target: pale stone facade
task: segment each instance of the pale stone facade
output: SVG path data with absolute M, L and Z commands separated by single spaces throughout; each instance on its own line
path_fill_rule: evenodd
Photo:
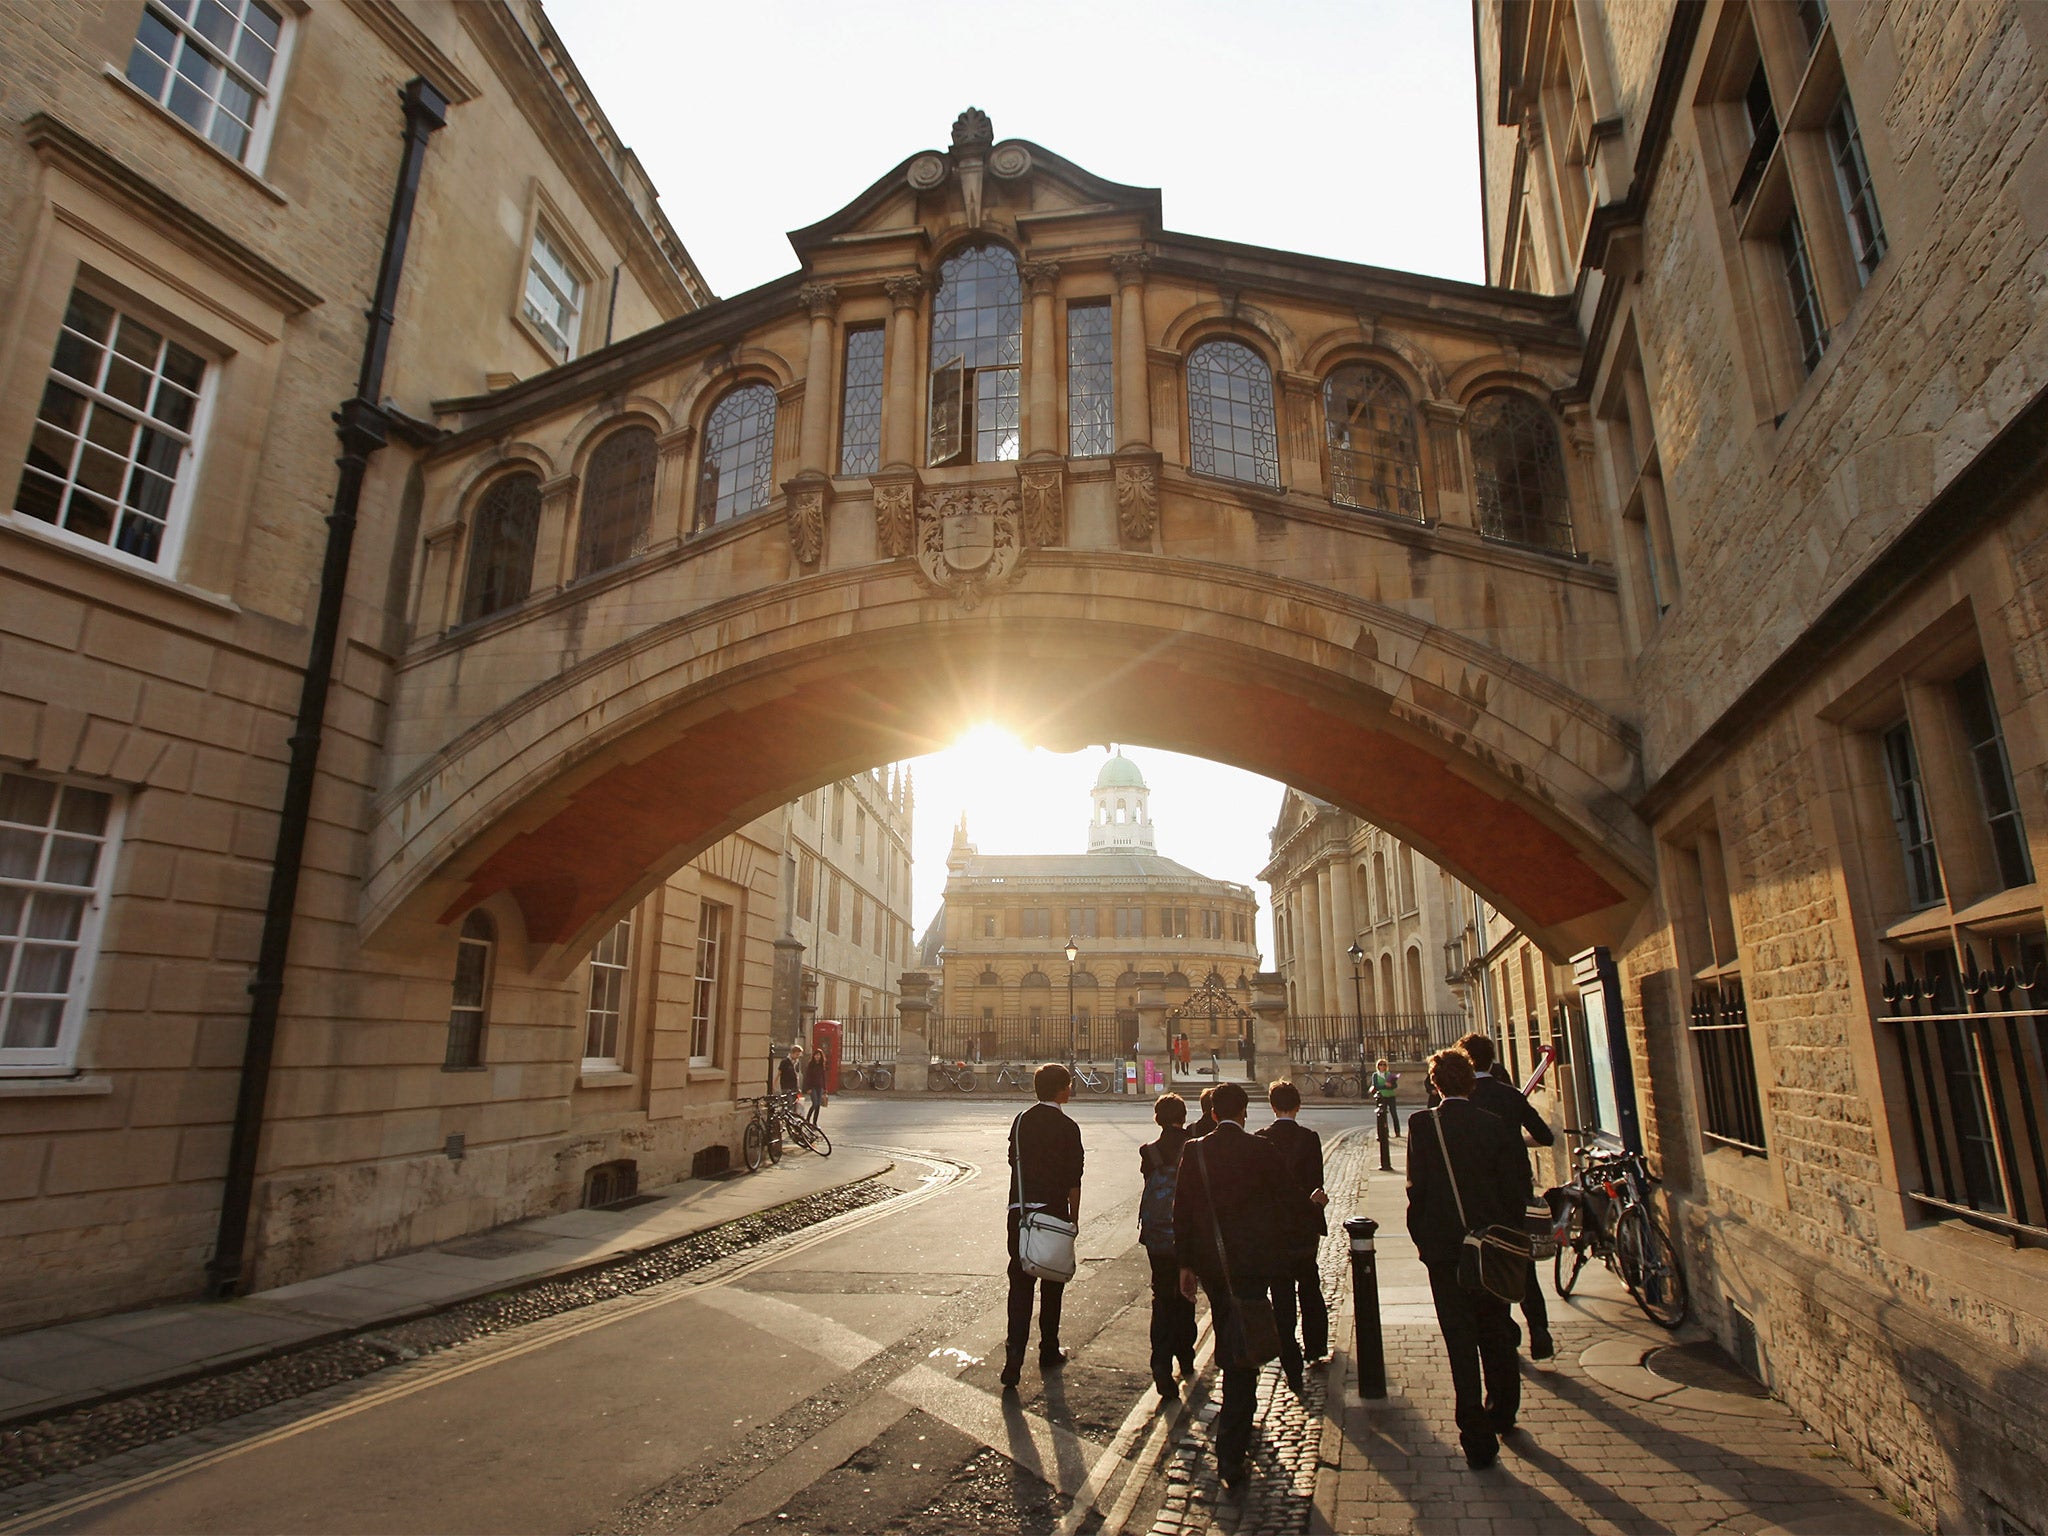
M 807 794 L 786 808 L 784 880 L 789 900 L 789 934 L 805 946 L 801 959 L 807 1017 L 845 1021 L 889 1018 L 896 1012 L 897 979 L 911 963 L 911 845 L 915 800 L 907 769 L 895 766 L 859 774 Z

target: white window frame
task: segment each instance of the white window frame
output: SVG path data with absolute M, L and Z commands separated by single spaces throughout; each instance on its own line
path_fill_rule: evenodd
M 108 795 L 111 802 L 94 884 L 89 890 L 74 957 L 70 984 L 56 1042 L 49 1047 L 0 1049 L 0 1078 L 75 1076 L 85 1021 L 88 1016 L 115 871 L 120 858 L 128 796 L 109 785 L 74 776 L 39 773 L 11 765 L 0 765 L 0 770 L 42 780 L 62 789 L 67 785 Z M 11 979 L 8 973 L 0 971 L 0 986 L 6 986 Z M 40 889 L 40 882 L 21 882 Z
M 625 1071 L 624 1063 L 628 1055 L 628 1033 L 632 1009 L 633 959 L 637 925 L 634 913 L 629 913 L 610 929 L 588 961 L 582 1069 L 586 1074 Z M 593 1024 L 601 1013 L 612 1015 L 611 1054 L 591 1054 Z M 601 1009 L 597 1006 L 596 989 L 601 973 L 616 973 L 618 989 L 616 1008 Z M 624 930 L 619 959 L 613 961 L 600 960 L 599 955 L 604 942 Z
M 529 236 L 519 302 L 520 313 L 546 343 L 559 362 L 571 361 L 576 355 L 591 281 L 577 271 L 573 259 L 563 248 L 566 243 L 545 220 L 536 219 Z M 558 328 L 555 320 L 541 313 L 531 297 L 536 280 L 554 298 L 567 305 L 569 311 L 566 331 Z M 542 257 L 543 249 L 575 286 L 575 293 L 563 295 Z
M 38 377 L 38 397 L 54 380 L 86 398 L 89 406 L 103 403 L 134 420 L 140 429 L 169 431 L 152 418 L 55 368 L 71 295 L 81 290 L 116 311 L 116 329 L 122 316 L 131 316 L 204 360 L 204 367 L 196 397 L 193 419 L 173 482 L 162 539 L 155 559 L 146 559 L 120 549 L 111 539 L 103 542 L 17 511 L 13 504 L 23 476 L 28 473 L 25 447 L 20 471 L 0 508 L 0 516 L 8 525 L 134 569 L 175 578 L 178 573 L 197 484 L 202 472 L 214 405 L 224 367 L 219 348 L 187 327 L 168 321 L 152 307 L 127 299 L 117 285 L 92 281 L 93 273 L 81 264 L 73 279 L 48 346 L 48 359 Z M 31 437 L 41 419 L 39 405 L 28 421 Z M 113 344 L 110 330 L 108 352 Z
M 706 1067 L 715 1066 L 723 1015 L 724 964 L 731 937 L 733 909 L 724 904 L 701 899 L 698 926 L 694 949 L 692 1009 L 689 1066 Z M 707 927 L 714 926 L 717 930 L 708 940 L 709 962 L 707 966 Z
M 167 63 L 167 78 L 162 91 L 154 94 L 128 76 L 129 61 L 124 59 L 116 72 L 121 81 L 153 104 L 182 129 L 220 155 L 259 177 L 263 174 L 270 151 L 279 104 L 292 59 L 298 30 L 298 18 L 293 6 L 281 0 L 268 0 L 266 7 L 280 15 L 280 31 L 269 80 L 256 94 L 257 99 L 250 125 L 250 139 L 241 157 L 234 156 L 212 140 L 208 133 L 195 127 L 171 110 L 166 98 L 177 71 Z M 173 29 L 189 37 L 197 37 L 196 28 L 173 15 L 165 18 Z M 208 40 L 198 38 L 204 53 L 224 58 L 223 50 Z M 130 57 L 139 45 L 143 17 L 138 14 L 136 34 L 129 39 Z M 230 61 L 226 66 L 246 80 L 240 67 Z M 244 14 L 249 0 L 243 0 Z

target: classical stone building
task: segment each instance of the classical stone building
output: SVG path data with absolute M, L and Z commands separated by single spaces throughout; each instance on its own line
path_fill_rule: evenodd
M 1084 1060 L 1124 1055 L 1137 1042 L 1140 989 L 1155 992 L 1169 1010 L 1208 988 L 1230 994 L 1236 1007 L 1191 1011 L 1176 1023 L 1196 1052 L 1234 1056 L 1248 1017 L 1251 975 L 1258 970 L 1255 897 L 1249 887 L 1209 878 L 1157 852 L 1146 781 L 1132 760 L 1117 752 L 1106 760 L 1092 789 L 1085 854 L 983 855 L 969 839 L 964 819 L 955 832 L 942 908 L 940 1032 L 934 1046 L 963 1053 L 972 1046 L 984 1059 L 1065 1054 L 1068 1043 L 1068 981 L 1071 968 L 1074 1045 Z
M 1464 924 L 1472 895 L 1462 884 L 1398 838 L 1313 796 L 1289 788 L 1284 794 L 1271 835 L 1271 860 L 1258 877 L 1270 887 L 1277 970 L 1285 985 L 1289 1015 L 1336 1019 L 1361 1014 L 1375 1022 L 1368 1029 L 1393 1029 L 1395 1019 L 1429 1017 L 1440 1037 L 1451 1016 L 1466 1014 L 1464 1002 L 1445 975 L 1444 948 Z
M 908 770 L 893 766 L 855 775 L 807 794 L 786 808 L 784 880 L 788 896 L 789 934 L 804 946 L 799 962 L 806 1020 L 820 1018 L 843 1021 L 894 1019 L 898 977 L 913 963 L 911 921 L 911 850 L 914 798 Z

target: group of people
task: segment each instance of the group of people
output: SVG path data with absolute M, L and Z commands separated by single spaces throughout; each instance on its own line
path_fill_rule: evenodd
M 825 1098 L 825 1089 L 828 1073 L 827 1057 L 823 1046 L 814 1046 L 806 1060 L 805 1047 L 799 1042 L 792 1044 L 778 1067 L 778 1091 L 787 1094 L 802 1093 L 810 1102 L 805 1116 L 811 1125 L 818 1124 Z
M 1297 1395 L 1304 1389 L 1304 1371 L 1329 1357 L 1329 1318 L 1316 1256 L 1327 1227 L 1321 1136 L 1298 1120 L 1301 1093 L 1284 1079 L 1266 1090 L 1273 1120 L 1254 1134 L 1245 1127 L 1251 1101 L 1244 1087 L 1229 1080 L 1204 1089 L 1193 1125 L 1181 1095 L 1164 1093 L 1153 1104 L 1158 1137 L 1140 1148 L 1140 1233 L 1151 1268 L 1150 1367 L 1160 1397 L 1173 1399 L 1194 1373 L 1197 1294 L 1206 1294 L 1215 1321 L 1223 1392 L 1214 1437 L 1221 1480 L 1233 1493 L 1245 1483 L 1259 1363 L 1274 1356 L 1254 1338 L 1269 1307 L 1283 1373 Z M 1426 1269 L 1453 1376 L 1456 1422 L 1468 1465 L 1482 1469 L 1498 1459 L 1500 1437 L 1514 1433 L 1519 1406 L 1519 1332 L 1506 1302 L 1460 1283 L 1459 1255 L 1469 1231 L 1492 1224 L 1522 1227 L 1533 1184 L 1521 1132 L 1548 1146 L 1555 1135 L 1512 1084 L 1495 1075 L 1494 1043 L 1476 1032 L 1429 1058 L 1433 1108 L 1409 1116 L 1407 1226 Z M 1018 1226 L 1027 1213 L 1039 1210 L 1078 1224 L 1084 1160 L 1080 1128 L 1060 1109 L 1072 1095 L 1069 1069 L 1048 1062 L 1033 1077 L 1038 1102 L 1018 1117 L 1011 1140 L 1008 1327 L 1002 1384 L 1018 1386 L 1037 1310 L 1041 1369 L 1057 1370 L 1069 1357 L 1060 1340 L 1064 1284 L 1028 1275 L 1018 1260 Z M 1522 1299 L 1534 1359 L 1554 1353 L 1533 1262 Z

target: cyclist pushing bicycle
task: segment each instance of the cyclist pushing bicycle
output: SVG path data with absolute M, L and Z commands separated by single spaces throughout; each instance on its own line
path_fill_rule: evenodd
M 1391 1121 L 1392 1134 L 1398 1138 L 1401 1134 L 1397 1102 L 1399 1074 L 1391 1071 L 1388 1060 L 1382 1057 L 1377 1059 L 1369 1084 L 1370 1091 L 1378 1106 L 1378 1115 Z

